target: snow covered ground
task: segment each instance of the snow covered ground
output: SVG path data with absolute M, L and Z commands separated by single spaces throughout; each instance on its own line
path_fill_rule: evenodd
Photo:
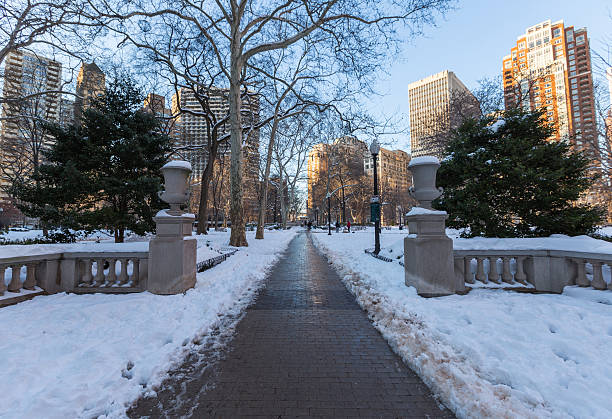
M 467 295 L 426 299 L 419 297 L 414 288 L 405 287 L 403 269 L 397 262 L 387 263 L 364 254 L 364 248 L 373 247 L 373 231 L 350 234 L 312 234 L 314 241 L 329 258 L 359 302 L 394 349 L 424 380 L 459 417 L 606 418 L 612 417 L 612 305 L 612 292 L 568 287 L 562 295 L 527 294 L 491 289 L 474 289 Z M 595 245 L 599 251 L 612 254 L 610 243 L 589 241 L 594 239 L 553 237 L 550 242 L 563 247 L 574 239 L 576 251 L 584 245 Z M 393 248 L 391 255 L 398 256 L 400 231 L 382 231 L 381 246 Z M 473 245 L 481 246 L 478 239 Z
M 63 294 L 36 297 L 32 300 L 0 309 L 0 418 L 65 418 L 122 417 L 126 406 L 144 391 L 150 391 L 163 380 L 167 371 L 218 324 L 222 315 L 238 314 L 248 305 L 272 264 L 277 260 L 296 232 L 296 228 L 286 231 L 267 231 L 265 240 L 254 240 L 254 232 L 246 232 L 250 247 L 242 249 L 219 265 L 198 275 L 196 287 L 183 295 L 159 296 L 148 293 L 121 295 L 85 295 Z M 207 236 L 199 236 L 199 258 L 205 253 L 215 254 L 229 242 L 229 232 L 212 232 Z

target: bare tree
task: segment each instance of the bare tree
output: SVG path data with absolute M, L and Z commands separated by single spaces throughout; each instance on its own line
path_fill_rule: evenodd
M 247 246 L 244 224 L 242 180 L 242 147 L 244 140 L 241 114 L 242 88 L 248 81 L 249 63 L 265 52 L 289 48 L 305 38 L 326 37 L 329 49 L 347 73 L 352 73 L 356 79 L 372 76 L 400 39 L 395 30 L 401 24 L 413 35 L 419 32 L 424 24 L 432 23 L 435 12 L 444 12 L 449 6 L 450 0 L 407 0 L 402 2 L 366 0 L 325 0 L 318 2 L 295 0 L 260 2 L 246 0 L 210 1 L 151 1 L 137 0 L 128 3 L 109 0 L 90 0 L 90 6 L 103 23 L 135 45 L 144 49 L 155 58 L 163 61 L 167 58 L 158 47 L 168 41 L 166 36 L 156 36 L 158 28 L 171 26 L 179 37 L 194 45 L 208 44 L 212 49 L 219 72 L 225 77 L 229 91 L 229 113 L 231 156 L 231 208 L 232 228 L 230 244 L 236 246 Z M 174 69 L 172 60 L 168 60 L 170 70 Z

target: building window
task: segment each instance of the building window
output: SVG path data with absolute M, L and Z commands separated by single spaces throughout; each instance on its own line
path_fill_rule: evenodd
M 578 45 L 583 44 L 585 40 L 585 36 L 584 35 L 580 35 L 576 37 L 576 44 Z
M 556 28 L 554 29 L 553 30 L 553 38 L 555 38 L 561 35 L 561 30 L 560 28 Z

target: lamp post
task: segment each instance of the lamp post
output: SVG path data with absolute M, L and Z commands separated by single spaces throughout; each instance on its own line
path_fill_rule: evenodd
M 375 248 L 374 253 L 377 254 L 380 252 L 380 203 L 378 193 L 377 159 L 380 149 L 377 139 L 374 139 L 370 146 L 370 151 L 372 155 L 373 159 L 374 188 L 374 194 L 371 200 L 371 218 L 374 222 L 375 226 Z

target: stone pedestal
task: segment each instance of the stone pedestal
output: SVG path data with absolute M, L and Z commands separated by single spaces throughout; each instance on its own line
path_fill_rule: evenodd
M 404 252 L 405 282 L 407 286 L 414 286 L 418 294 L 425 297 L 433 297 L 454 294 L 456 290 L 453 263 L 453 242 L 445 233 L 445 221 L 448 213 L 441 211 L 433 211 L 421 208 L 414 208 L 406 217 L 410 234 L 404 240 Z
M 189 289 L 194 287 L 196 280 L 196 264 L 197 242 L 195 237 L 191 237 L 194 219 L 194 214 L 172 215 L 165 210 L 159 212 L 154 219 L 157 228 L 156 237 L 149 242 L 149 258 L 147 290 L 156 294 L 175 294 L 182 293 Z

